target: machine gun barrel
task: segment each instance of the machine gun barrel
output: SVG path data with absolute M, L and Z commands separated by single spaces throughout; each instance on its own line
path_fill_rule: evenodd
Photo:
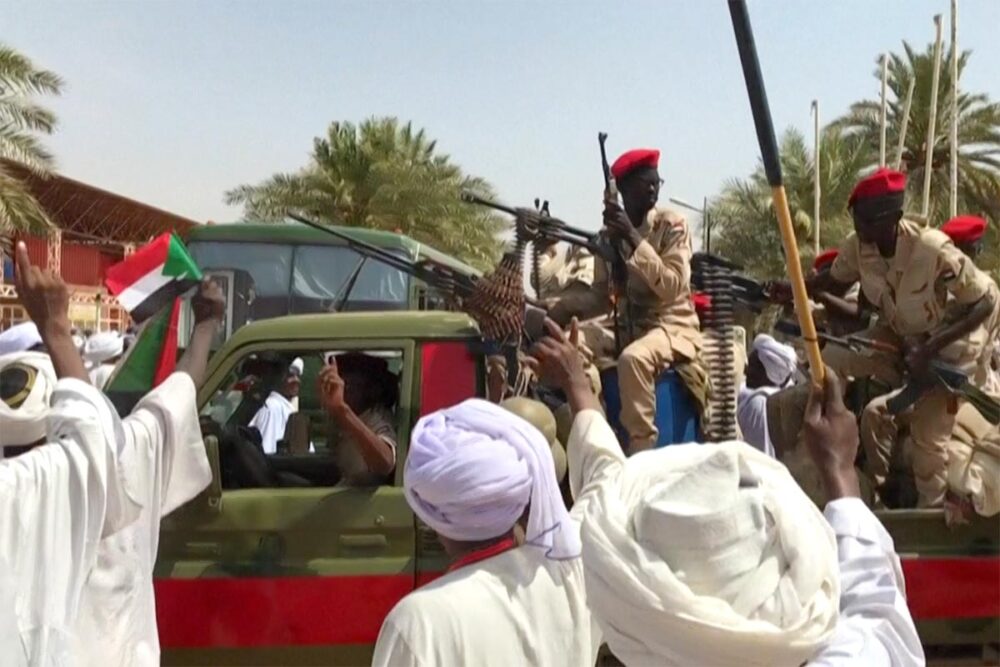
M 460 196 L 464 202 L 485 207 L 502 212 L 514 217 L 519 233 L 528 240 L 543 239 L 554 241 L 561 241 L 586 248 L 596 255 L 608 260 L 613 259 L 613 251 L 609 244 L 603 242 L 599 233 L 591 232 L 572 226 L 559 219 L 535 210 L 514 208 L 464 191 Z
M 290 213 L 289 217 L 300 223 L 331 235 L 343 241 L 355 251 L 417 278 L 437 288 L 459 297 L 465 297 L 471 294 L 477 276 L 460 273 L 449 267 L 428 261 L 414 262 L 374 245 L 358 239 L 333 227 L 316 222 L 296 213 Z

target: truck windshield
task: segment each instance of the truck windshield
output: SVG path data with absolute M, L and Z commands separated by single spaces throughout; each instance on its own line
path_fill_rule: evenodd
M 252 293 L 249 303 L 248 320 L 258 320 L 292 314 L 330 312 L 347 291 L 348 282 L 363 257 L 348 247 L 323 245 L 297 245 L 244 242 L 202 242 L 192 241 L 189 249 L 199 266 L 208 271 L 239 271 L 244 278 L 235 278 L 236 283 L 246 282 Z M 385 310 L 407 309 L 409 294 L 409 275 L 373 260 L 366 260 L 343 307 L 344 311 Z

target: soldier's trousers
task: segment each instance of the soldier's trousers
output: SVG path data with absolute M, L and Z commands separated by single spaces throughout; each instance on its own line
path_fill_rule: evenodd
M 666 332 L 660 328 L 654 328 L 625 348 L 620 355 L 617 365 L 621 402 L 620 422 L 629 435 L 628 454 L 654 447 L 658 438 L 658 430 L 655 424 L 656 401 L 655 396 L 655 379 L 674 362 L 674 351 Z
M 922 395 L 914 405 L 908 420 L 910 427 L 910 436 L 913 446 L 911 453 L 915 484 L 918 494 L 918 507 L 934 507 L 943 505 L 947 484 L 948 447 L 955 424 L 956 406 L 947 391 L 941 388 L 935 388 Z M 897 444 L 898 427 L 895 419 L 888 412 L 887 403 L 890 398 L 897 394 L 899 390 L 872 400 L 862 413 L 860 438 L 866 454 L 868 470 L 878 487 L 883 483 L 888 472 L 893 448 Z

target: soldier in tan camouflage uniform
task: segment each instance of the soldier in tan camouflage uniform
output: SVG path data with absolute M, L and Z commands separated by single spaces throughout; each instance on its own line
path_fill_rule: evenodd
M 982 387 L 989 378 L 990 333 L 986 327 L 999 306 L 996 285 L 939 230 L 927 229 L 902 217 L 905 174 L 881 168 L 858 183 L 849 201 L 856 230 L 844 241 L 830 271 L 829 280 L 842 287 L 859 281 L 864 298 L 878 311 L 879 325 L 905 352 L 902 359 L 912 378 L 927 374 L 930 361 L 938 358 L 967 372 L 972 383 Z M 944 500 L 948 458 L 947 445 L 953 429 L 958 405 L 945 389 L 936 387 L 925 392 L 915 404 L 911 424 L 914 475 L 921 507 L 940 506 Z M 875 478 L 884 477 L 893 444 L 869 431 L 865 450 Z M 888 396 L 883 396 L 865 408 L 868 413 L 884 412 Z
M 640 149 L 625 153 L 612 166 L 612 170 L 625 208 L 609 202 L 604 211 L 605 228 L 612 239 L 626 250 L 628 272 L 628 289 L 617 306 L 622 316 L 631 309 L 636 339 L 626 341 L 627 331 L 618 332 L 624 342 L 617 364 L 622 403 L 620 421 L 629 435 L 629 453 L 652 448 L 657 443 L 658 431 L 654 423 L 655 409 L 654 380 L 668 367 L 695 362 L 703 346 L 698 321 L 691 299 L 690 282 L 691 239 L 685 218 L 674 211 L 656 207 L 661 183 L 658 171 L 659 150 Z M 554 319 L 564 325 L 574 315 L 582 320 L 607 315 L 612 309 L 609 268 L 605 262 L 596 262 L 594 287 L 587 294 L 563 299 L 549 313 Z

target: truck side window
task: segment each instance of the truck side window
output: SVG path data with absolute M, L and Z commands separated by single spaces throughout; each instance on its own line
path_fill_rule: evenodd
M 401 350 L 343 351 L 336 352 L 311 350 L 264 353 L 250 356 L 238 365 L 202 411 L 203 423 L 210 419 L 220 436 L 220 461 L 223 488 L 374 486 L 392 483 L 392 469 L 385 470 L 394 460 L 398 430 L 397 405 L 403 356 Z M 329 358 L 336 357 L 343 382 L 345 400 L 367 429 L 362 444 L 322 407 L 317 382 L 320 372 Z M 361 447 L 371 447 L 372 441 L 378 446 L 377 468 L 371 470 Z

